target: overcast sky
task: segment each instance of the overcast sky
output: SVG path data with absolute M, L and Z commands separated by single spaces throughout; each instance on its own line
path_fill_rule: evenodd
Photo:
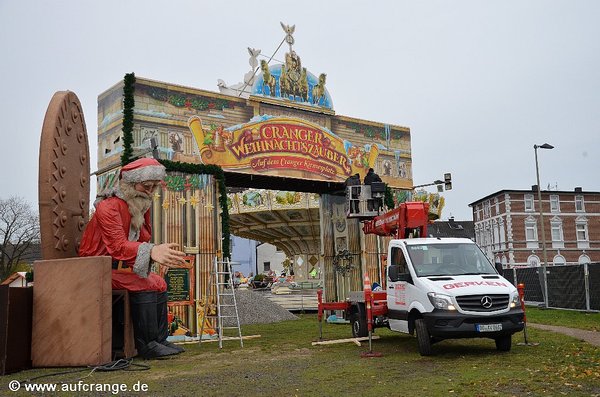
M 411 127 L 414 184 L 424 184 L 443 177 L 444 172 L 452 172 L 453 190 L 443 194 L 447 202 L 443 217 L 471 220 L 470 202 L 502 189 L 528 189 L 536 182 L 533 144 L 551 143 L 556 149 L 539 151 L 541 185 L 568 191 L 579 185 L 587 192 L 600 190 L 600 1 L 554 0 L 526 1 L 332 1 L 133 1 L 113 0 L 91 1 L 56 1 L 0 0 L 0 78 L 1 198 L 18 195 L 37 207 L 38 152 L 40 132 L 48 103 L 56 90 L 72 90 L 82 102 L 90 140 L 92 170 L 96 171 L 97 96 L 131 72 L 141 77 L 218 92 L 217 78 L 235 85 L 249 69 L 247 47 L 261 49 L 263 55 L 271 55 L 285 36 L 279 22 L 296 25 L 294 49 L 312 74 L 325 73 L 336 114 Z M 275 58 L 283 59 L 284 47 Z

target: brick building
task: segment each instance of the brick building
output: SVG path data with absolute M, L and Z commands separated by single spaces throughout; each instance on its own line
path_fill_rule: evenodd
M 491 259 L 509 266 L 540 266 L 543 261 L 542 238 L 537 187 L 533 185 L 531 190 L 499 190 L 468 205 L 472 208 L 476 242 Z M 600 192 L 585 192 L 578 186 L 572 191 L 542 191 L 542 208 L 548 265 L 573 264 L 600 262 Z

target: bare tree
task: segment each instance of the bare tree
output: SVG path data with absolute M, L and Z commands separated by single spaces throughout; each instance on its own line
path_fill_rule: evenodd
M 40 239 L 39 222 L 38 214 L 34 211 L 30 204 L 20 197 L 12 197 L 6 200 L 0 198 L 0 279 L 3 280 L 13 273 L 15 269 L 24 258 L 32 244 L 39 243 Z

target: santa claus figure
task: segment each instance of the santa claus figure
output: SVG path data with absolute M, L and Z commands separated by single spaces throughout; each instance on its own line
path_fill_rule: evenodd
M 180 353 L 184 349 L 167 341 L 168 332 L 166 283 L 160 276 L 150 271 L 152 260 L 168 267 L 182 265 L 184 253 L 177 250 L 177 244 L 170 243 L 160 244 L 150 244 L 151 234 L 150 211 L 153 194 L 165 177 L 165 169 L 157 160 L 150 158 L 142 158 L 125 165 L 121 170 L 118 184 L 115 190 L 97 202 L 95 212 L 84 232 L 79 251 L 80 256 L 109 256 L 113 257 L 112 282 L 112 289 L 127 289 L 130 293 L 131 309 L 133 320 L 136 350 L 144 358 L 154 358 Z

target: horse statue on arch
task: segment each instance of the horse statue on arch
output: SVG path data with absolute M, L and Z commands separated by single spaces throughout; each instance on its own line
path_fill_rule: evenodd
M 279 80 L 280 90 L 280 94 L 281 98 L 289 99 L 289 95 L 290 95 L 292 90 L 286 69 L 286 65 L 282 65 L 281 68 L 281 72 Z
M 309 88 L 307 74 L 307 70 L 304 66 L 302 69 L 299 85 L 300 83 L 299 90 L 299 95 L 304 102 L 308 102 L 308 94 Z
M 326 74 L 325 73 L 321 73 L 319 77 L 319 82 L 313 87 L 312 92 L 312 100 L 313 104 L 317 104 L 318 105 L 322 97 L 323 99 L 325 95 Z
M 261 60 L 260 63 L 263 76 L 263 86 L 262 88 L 263 94 L 266 94 L 265 89 L 268 85 L 270 91 L 269 93 L 273 98 L 275 95 L 276 81 L 275 77 L 271 74 L 267 63 L 265 60 Z

